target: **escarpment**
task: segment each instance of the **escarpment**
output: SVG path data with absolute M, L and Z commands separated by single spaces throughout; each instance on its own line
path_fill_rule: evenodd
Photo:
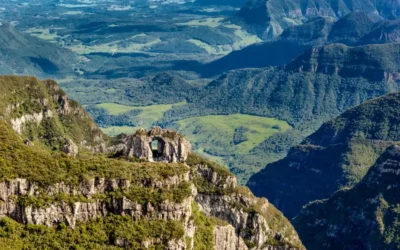
M 312 201 L 329 198 L 335 192 L 340 189 L 353 187 L 362 179 L 381 154 L 390 146 L 398 144 L 400 140 L 400 136 L 398 124 L 400 115 L 398 108 L 400 104 L 400 93 L 394 93 L 375 99 L 371 100 L 345 112 L 337 118 L 325 123 L 314 133 L 305 139 L 301 144 L 291 148 L 287 156 L 283 159 L 269 165 L 264 169 L 250 178 L 248 185 L 256 195 L 268 197 L 287 217 L 292 218 L 298 214 L 302 207 Z
M 5 77 L 1 79 L 5 90 L 1 97 L 0 148 L 0 249 L 4 244 L 11 249 L 63 248 L 80 247 L 86 249 L 169 249 L 173 250 L 194 249 L 242 250 L 249 249 L 304 249 L 296 232 L 287 219 L 266 200 L 256 198 L 246 189 L 237 185 L 236 178 L 226 169 L 191 153 L 190 142 L 176 132 L 156 127 L 149 131 L 139 130 L 133 135 L 108 138 L 101 133 L 82 107 L 68 98 L 53 81 L 39 81 L 33 78 Z M 16 130 L 16 119 L 24 120 Z M 57 126 L 62 129 L 46 133 Z M 27 88 L 37 90 L 26 93 Z M 14 80 L 16 84 L 4 84 Z M 67 146 L 72 153 L 66 153 Z
M 353 189 L 345 189 L 337 192 L 328 199 L 313 202 L 306 206 L 298 216 L 294 219 L 294 223 L 306 245 L 307 249 L 394 249 L 399 248 L 400 244 L 399 239 L 397 236 L 398 230 L 399 208 L 399 187 L 398 183 L 400 171 L 400 150 L 399 146 L 392 146 L 383 153 L 361 181 Z
M 0 76 L 0 82 L 2 93 L 0 96 L 0 117 L 10 123 L 15 131 L 25 140 L 30 142 L 43 144 L 51 150 L 61 150 L 72 156 L 76 156 L 79 150 L 95 152 L 105 152 L 108 142 L 108 138 L 101 131 L 93 121 L 87 112 L 79 104 L 74 101 L 69 99 L 65 92 L 61 89 L 55 81 L 49 80 L 40 81 L 36 78 L 32 77 Z
M 315 47 L 308 50 L 286 66 L 286 70 L 298 72 L 307 72 L 327 74 L 331 75 L 334 74 L 344 77 L 362 77 L 371 81 L 398 82 L 400 77 L 399 60 L 399 44 L 385 44 L 360 46 L 356 47 L 351 47 L 341 44 L 330 45 Z

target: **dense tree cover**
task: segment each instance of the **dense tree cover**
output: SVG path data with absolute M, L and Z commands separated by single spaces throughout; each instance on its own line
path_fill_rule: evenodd
M 280 161 L 270 164 L 263 170 L 255 175 L 249 180 L 248 184 L 256 195 L 269 197 L 270 200 L 290 218 L 294 217 L 304 205 L 312 201 L 327 198 L 339 189 L 352 187 L 358 183 L 388 146 L 399 143 L 400 139 L 399 121 L 400 113 L 398 108 L 400 104 L 400 94 L 396 93 L 366 102 L 359 106 L 345 112 L 338 117 L 324 124 L 314 133 L 308 137 L 299 145 L 291 149 L 286 157 Z
M 399 235 L 400 231 L 399 222 L 400 217 L 398 177 L 398 173 L 400 165 L 400 152 L 398 147 L 393 146 L 386 151 L 376 162 L 370 169 L 365 177 L 353 189 L 346 189 L 336 192 L 330 198 L 325 200 L 315 201 L 305 207 L 302 211 L 294 220 L 294 224 L 307 248 L 308 249 L 374 249 L 398 249 L 400 246 L 400 240 Z

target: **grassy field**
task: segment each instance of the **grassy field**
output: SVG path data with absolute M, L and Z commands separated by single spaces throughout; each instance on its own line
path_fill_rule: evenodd
M 116 126 L 105 128 L 103 128 L 103 131 L 108 134 L 113 136 L 122 133 L 130 134 L 134 132 L 139 128 L 151 128 L 152 124 L 162 118 L 163 114 L 174 106 L 179 105 L 185 105 L 185 101 L 180 103 L 172 104 L 166 104 L 146 106 L 138 106 L 140 107 L 133 106 L 129 106 L 112 103 L 105 103 L 99 104 L 96 106 L 106 110 L 111 115 L 118 115 L 134 110 L 141 110 L 142 112 L 138 115 L 132 116 L 132 120 L 138 127 L 126 126 Z
M 279 132 L 283 132 L 291 128 L 286 122 L 270 118 L 239 114 L 233 114 L 235 115 L 221 116 L 208 116 L 185 119 L 177 122 L 176 127 L 180 132 L 188 137 L 196 147 L 202 151 L 206 152 L 215 156 L 221 155 L 242 154 L 247 154 L 253 148 L 265 140 L 272 135 Z M 235 139 L 235 137 L 240 139 Z
M 236 168 L 231 170 L 235 172 L 241 184 L 245 184 L 250 176 L 264 167 L 269 162 L 277 160 L 269 155 L 263 154 L 259 154 L 255 155 L 251 150 L 274 134 L 286 131 L 292 128 L 286 122 L 271 118 L 240 114 L 235 114 L 231 115 L 216 115 L 199 117 L 184 119 L 176 122 L 172 127 L 184 135 L 191 141 L 194 151 L 220 164 Z M 112 115 L 119 115 L 134 110 L 141 110 L 140 115 L 132 116 L 132 120 L 138 127 L 130 126 L 113 126 L 101 129 L 107 134 L 113 136 L 123 133 L 128 134 L 132 134 L 140 127 L 149 128 L 157 121 L 162 118 L 163 114 L 175 105 L 182 105 L 186 102 L 180 102 L 182 103 L 145 106 L 129 106 L 112 103 L 104 103 L 96 106 L 105 109 Z

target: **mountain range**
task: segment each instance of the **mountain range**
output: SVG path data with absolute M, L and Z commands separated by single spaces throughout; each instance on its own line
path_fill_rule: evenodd
M 306 245 L 308 249 L 395 249 L 399 247 L 399 241 L 398 236 L 399 230 L 398 226 L 399 216 L 399 191 L 398 189 L 400 150 L 399 146 L 392 146 L 385 151 L 371 168 L 365 176 L 354 188 L 341 190 L 335 193 L 328 199 L 314 202 L 306 206 L 298 216 L 294 219 L 294 223 Z
M 400 13 L 400 5 L 397 1 L 373 0 L 360 1 L 354 0 L 341 0 L 337 1 L 323 0 L 308 0 L 304 1 L 286 0 L 282 1 L 278 0 L 251 0 L 242 8 L 237 15 L 238 20 L 250 25 L 250 28 L 265 38 L 270 38 L 278 36 L 287 28 L 293 25 L 301 24 L 311 18 L 317 16 L 326 16 L 338 19 L 354 11 L 362 11 L 366 13 L 375 20 L 384 19 L 394 19 L 398 17 Z
M 221 58 L 200 67 L 198 71 L 206 76 L 220 74 L 229 70 L 243 68 L 259 68 L 271 66 L 281 66 L 289 63 L 305 51 L 313 47 L 340 43 L 349 46 L 356 46 L 372 44 L 396 43 L 399 39 L 398 29 L 400 29 L 400 24 L 398 20 L 387 20 L 375 22 L 372 18 L 365 13 L 360 11 L 356 11 L 348 14 L 336 21 L 331 17 L 317 17 L 311 18 L 302 24 L 289 27 L 282 32 L 277 38 L 261 43 L 251 45 L 241 50 L 235 51 Z

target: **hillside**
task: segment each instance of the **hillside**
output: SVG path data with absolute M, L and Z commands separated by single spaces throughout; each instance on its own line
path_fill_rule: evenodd
M 7 74 L 31 75 L 44 76 L 67 76 L 76 74 L 75 71 L 79 69 L 79 65 L 83 59 L 76 54 L 69 50 L 62 48 L 57 45 L 18 31 L 15 27 L 9 24 L 0 25 L 0 74 Z
M 314 133 L 308 137 L 299 145 L 291 149 L 286 157 L 280 161 L 267 165 L 265 169 L 250 178 L 248 185 L 255 194 L 267 197 L 290 218 L 296 216 L 302 207 L 312 201 L 327 198 L 339 189 L 352 187 L 361 180 L 378 157 L 387 147 L 400 141 L 400 133 L 398 125 L 400 114 L 398 110 L 400 103 L 400 94 L 396 93 L 369 101 L 344 113 L 338 117 L 324 124 Z
M 384 23 L 392 23 L 392 30 L 397 26 L 393 23 L 397 21 L 387 21 L 378 22 L 375 26 L 373 20 L 365 13 L 361 11 L 354 11 L 336 21 L 331 17 L 314 17 L 301 24 L 288 27 L 277 38 L 261 43 L 255 44 L 231 53 L 221 58 L 204 65 L 196 70 L 204 75 L 209 75 L 220 74 L 229 70 L 243 68 L 260 68 L 270 66 L 280 66 L 288 64 L 299 55 L 305 51 L 313 47 L 337 43 L 341 43 L 349 46 L 365 44 L 373 44 L 377 43 L 371 37 L 376 37 L 381 40 L 379 27 Z M 393 39 L 388 39 L 378 43 L 388 43 L 395 42 L 396 33 L 388 30 L 385 37 L 389 36 Z
M 199 71 L 205 76 L 221 74 L 228 70 L 244 68 L 260 68 L 270 66 L 278 66 L 286 64 L 307 49 L 313 46 L 321 45 L 325 44 L 334 19 L 318 17 L 311 20 L 301 25 L 291 27 L 287 29 L 277 38 L 271 41 L 269 41 L 252 45 L 240 50 L 231 52 L 230 54 L 202 66 L 195 71 Z
M 307 248 L 311 250 L 316 249 L 398 249 L 400 245 L 398 236 L 399 232 L 399 203 L 400 199 L 399 195 L 398 176 L 400 165 L 400 148 L 397 146 L 393 146 L 386 151 L 377 161 L 360 183 L 352 189 L 339 191 L 327 200 L 317 201 L 312 203 L 305 207 L 299 215 L 294 219 L 294 223 Z
M 398 20 L 391 20 L 387 21 L 384 21 L 376 23 L 373 27 L 371 31 L 362 38 L 359 42 L 359 44 L 375 44 L 394 43 L 398 43 L 400 40 L 400 21 Z
M 185 139 L 175 132 L 155 128 L 147 132 L 140 130 L 135 134 L 110 139 L 104 136 L 79 104 L 69 100 L 54 81 L 40 81 L 32 77 L 1 76 L 0 83 L 3 95 L 0 104 L 0 188 L 1 194 L 0 249 L 53 249 L 57 248 L 116 249 L 261 249 L 266 247 L 276 249 L 304 249 L 295 231 L 287 219 L 265 199 L 256 198 L 247 188 L 238 186 L 235 178 L 229 171 L 190 152 L 190 143 L 181 144 Z M 147 135 L 157 139 L 160 146 L 154 154 L 160 154 L 160 148 L 178 147 L 173 143 L 179 142 L 180 154 L 189 153 L 178 158 L 172 151 L 163 151 L 171 160 L 158 162 L 158 158 L 136 158 L 136 151 L 146 152 L 144 147 L 135 147 L 136 140 L 145 140 Z M 60 142 L 67 142 L 75 150 L 63 152 L 65 148 Z
M 340 19 L 333 25 L 328 38 L 328 43 L 342 43 L 347 45 L 351 45 L 356 43 L 362 38 L 370 32 L 374 25 L 373 19 L 364 12 L 360 11 L 356 11 L 347 15 Z
M 342 77 L 362 77 L 371 81 L 397 81 L 400 63 L 399 50 L 399 44 L 370 45 L 355 47 L 350 47 L 340 44 L 333 44 L 331 45 L 316 47 L 309 49 L 286 66 L 286 71 L 307 72 L 329 74 L 336 74 Z
M 363 11 L 376 20 L 382 19 L 394 19 L 398 17 L 400 13 L 400 4 L 394 1 L 376 0 L 357 1 L 353 0 L 347 1 L 336 1 L 322 0 L 312 1 L 310 0 L 304 1 L 284 0 L 286 1 L 274 0 L 253 0 L 248 2 L 237 14 L 239 21 L 243 22 L 265 39 L 276 37 L 280 34 L 287 28 L 293 25 L 298 25 L 311 18 L 317 16 L 326 16 L 338 19 L 354 11 Z
M 165 121 L 173 121 L 197 115 L 243 113 L 278 118 L 296 126 L 308 120 L 332 118 L 349 108 L 357 105 L 367 100 L 398 89 L 399 56 L 400 44 L 388 44 L 351 47 L 341 44 L 334 44 L 309 49 L 298 57 L 285 67 L 272 67 L 260 69 L 245 69 L 229 71 L 212 81 L 195 96 L 189 99 L 187 104 L 168 111 L 164 116 Z

